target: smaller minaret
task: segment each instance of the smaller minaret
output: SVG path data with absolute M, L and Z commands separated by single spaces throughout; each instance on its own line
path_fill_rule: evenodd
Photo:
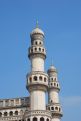
M 51 68 L 48 69 L 49 81 L 48 94 L 48 108 L 51 112 L 52 116 L 52 121 L 60 121 L 60 119 L 62 116 L 62 111 L 59 101 L 59 95 L 58 94 L 60 90 L 60 88 L 57 76 L 57 70 L 56 69 L 53 65 L 49 67 Z

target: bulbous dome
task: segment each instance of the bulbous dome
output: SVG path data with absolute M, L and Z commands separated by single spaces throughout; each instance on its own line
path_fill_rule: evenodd
M 52 65 L 51 64 L 50 69 L 55 70 L 57 69 Z
M 53 72 L 57 72 L 56 68 L 55 68 L 52 64 L 48 70 L 48 73 Z
M 40 29 L 37 27 L 31 32 L 30 36 L 31 34 L 31 36 L 35 34 L 40 34 L 44 36 L 44 32 Z

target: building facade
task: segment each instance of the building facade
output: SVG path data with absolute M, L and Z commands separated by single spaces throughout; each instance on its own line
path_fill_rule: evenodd
M 44 46 L 44 33 L 38 26 L 31 32 L 30 36 L 31 40 L 31 45 L 28 50 L 28 56 L 30 60 L 31 64 L 31 72 L 28 73 L 26 77 L 27 78 L 27 82 L 26 87 L 30 94 L 29 97 L 25 97 L 9 99 L 0 99 L 0 121 L 60 121 L 61 118 L 63 114 L 62 113 L 62 109 L 59 100 L 59 94 L 60 88 L 57 75 L 57 71 L 55 67 L 52 65 L 51 65 L 46 74 L 44 67 L 44 63 L 46 58 L 46 50 Z M 46 92 L 48 92 L 48 104 L 46 104 Z

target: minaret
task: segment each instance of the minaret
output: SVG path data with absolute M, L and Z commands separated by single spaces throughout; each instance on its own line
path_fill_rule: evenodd
M 31 72 L 27 74 L 27 86 L 26 86 L 30 94 L 30 111 L 26 111 L 25 115 L 25 119 L 27 119 L 28 121 L 32 120 L 30 121 L 50 121 L 51 116 L 50 111 L 46 111 L 46 105 L 45 92 L 47 91 L 48 85 L 48 74 L 45 73 L 44 68 L 44 62 L 46 58 L 46 51 L 44 45 L 44 33 L 40 28 L 39 30 L 38 24 L 35 29 L 31 32 L 30 36 L 31 40 L 31 45 L 28 50 L 28 56 L 31 62 Z
M 48 108 L 51 112 L 52 116 L 52 121 L 60 121 L 60 119 L 62 116 L 62 109 L 59 102 L 59 95 L 58 94 L 60 90 L 60 88 L 57 76 L 57 70 L 56 69 L 52 64 L 48 70 L 49 80 L 48 96 Z

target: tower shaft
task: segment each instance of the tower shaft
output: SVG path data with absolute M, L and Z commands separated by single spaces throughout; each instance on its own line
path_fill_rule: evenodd
M 39 57 L 36 57 L 32 59 L 31 62 L 31 71 L 43 71 L 44 73 L 44 59 Z
M 49 101 L 48 99 L 49 103 L 51 102 L 55 103 L 59 103 L 59 95 L 57 90 L 51 89 L 50 90 L 48 93 L 48 95 Z
M 48 85 L 48 76 L 44 71 L 44 63 L 46 56 L 46 51 L 44 45 L 44 34 L 42 30 L 37 27 L 32 31 L 32 32 L 30 36 L 31 36 L 31 46 L 29 47 L 29 51 L 28 56 L 31 61 L 31 72 L 28 74 L 27 79 L 27 87 L 30 93 L 30 100 L 31 100 L 30 102 L 31 110 L 46 110 L 46 106 L 45 93 L 47 91 Z
M 41 90 L 37 91 L 35 90 L 31 92 L 30 92 L 31 106 L 31 110 L 46 110 L 45 96 L 45 92 Z
M 60 120 L 62 116 L 62 109 L 60 105 L 59 98 L 59 94 L 58 94 L 60 90 L 59 82 L 58 81 L 56 68 L 53 66 L 52 65 L 48 71 L 49 79 L 48 97 L 48 108 L 51 112 L 52 116 L 52 121 L 60 121 Z

